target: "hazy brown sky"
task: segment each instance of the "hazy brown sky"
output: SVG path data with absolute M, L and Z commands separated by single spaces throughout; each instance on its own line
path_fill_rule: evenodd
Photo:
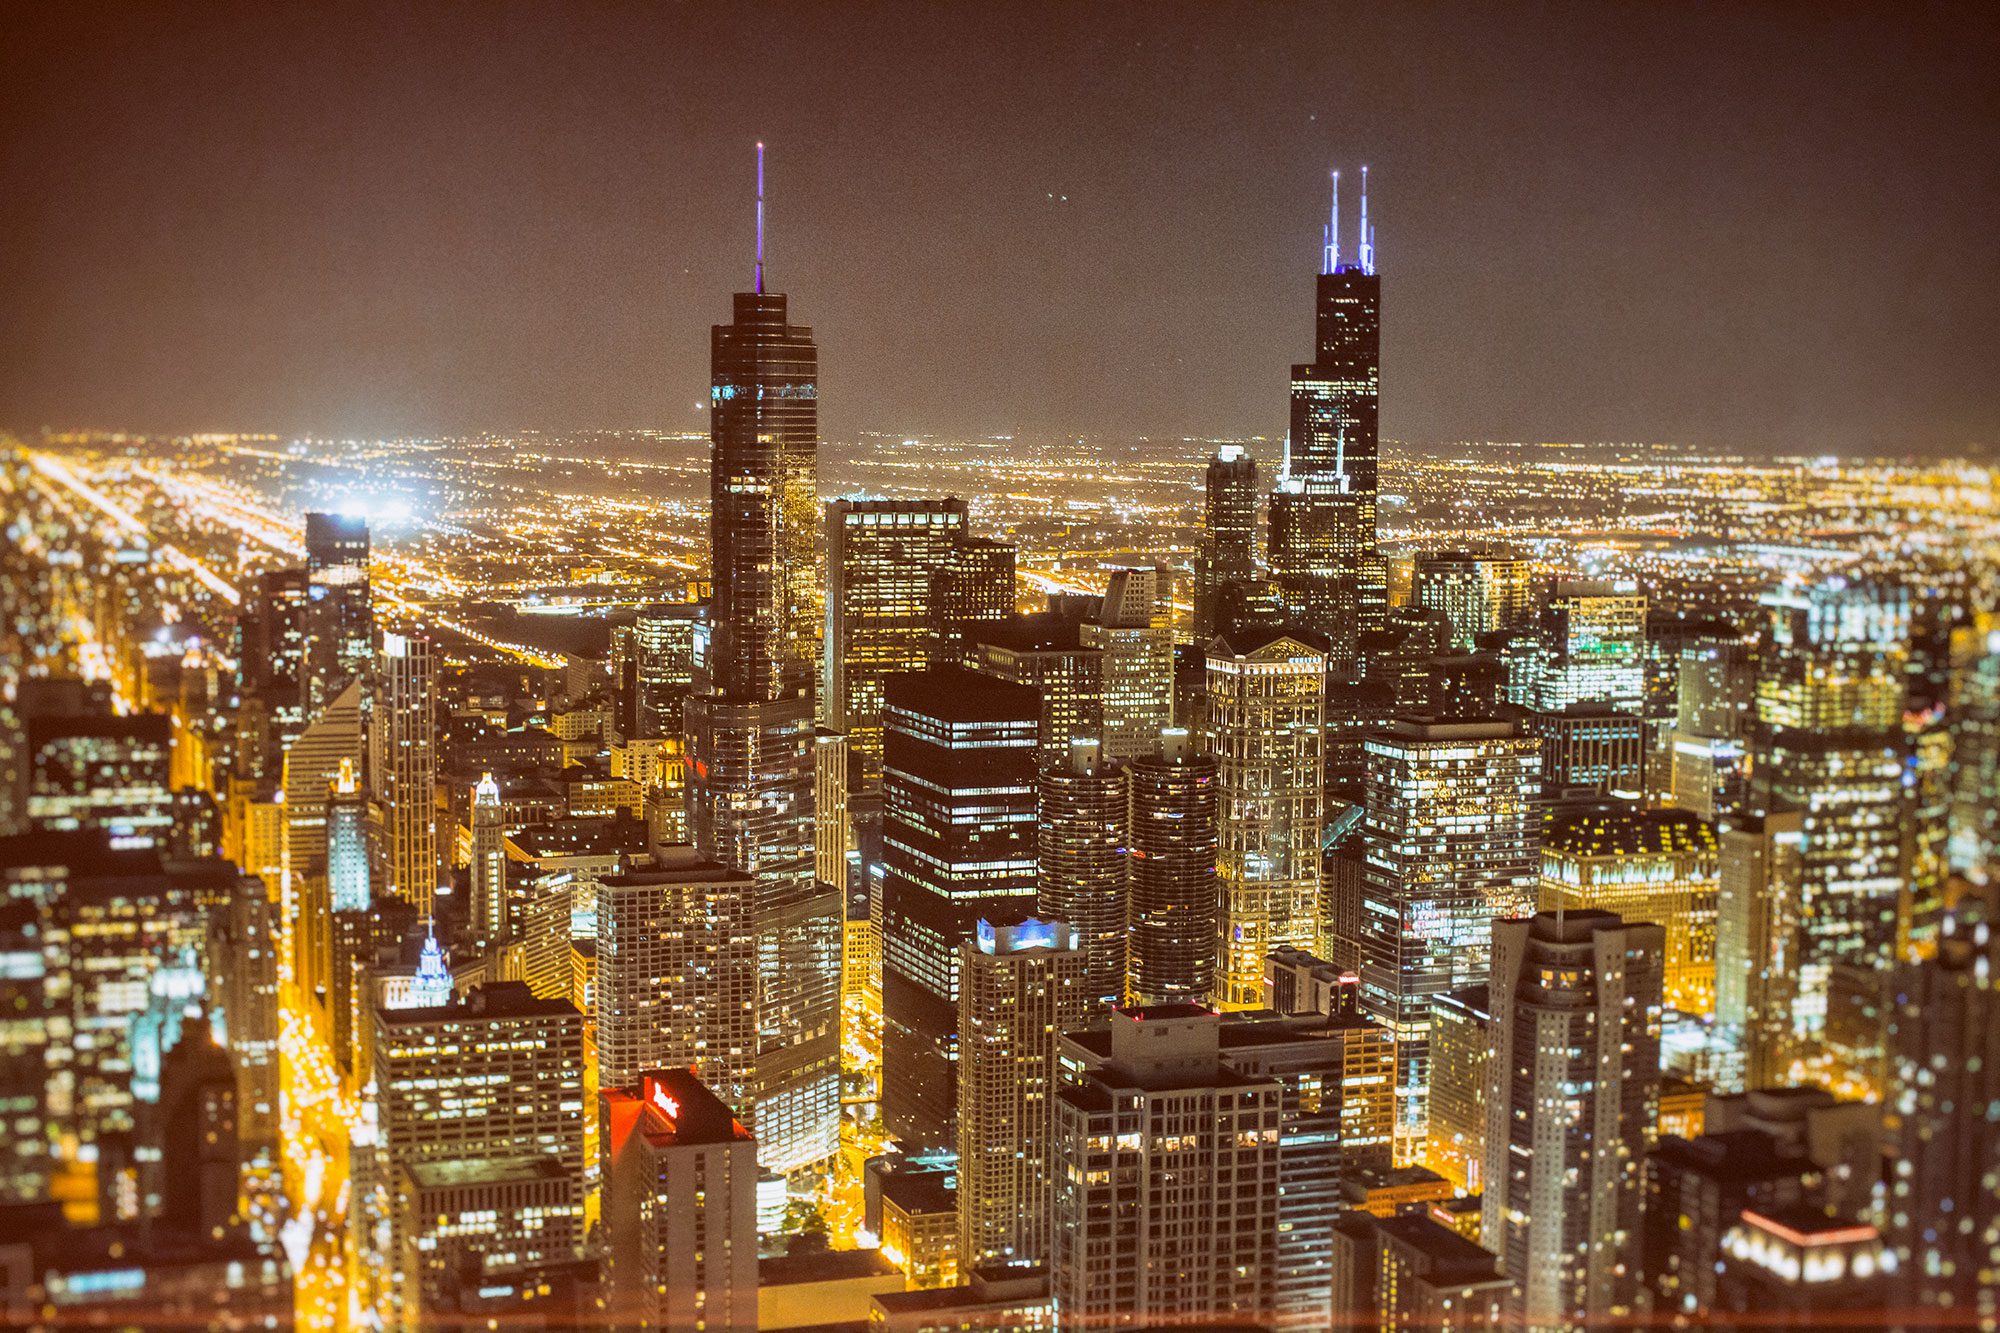
M 1326 168 L 1370 163 L 1384 285 L 1384 433 L 1403 438 L 1649 439 L 1837 452 L 2000 444 L 2000 7 L 1989 5 L 849 5 L 498 4 L 10 4 L 0 11 L 0 426 L 89 425 L 362 433 L 613 426 L 701 427 L 708 331 L 750 274 L 753 141 L 770 143 L 771 279 L 820 336 L 825 431 L 1282 433 L 1288 364 L 1306 355 Z

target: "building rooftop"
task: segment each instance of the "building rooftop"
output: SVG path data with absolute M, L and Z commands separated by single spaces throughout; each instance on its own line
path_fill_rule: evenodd
M 947 666 L 916 672 L 890 674 L 884 685 L 885 706 L 950 721 L 1018 720 L 1040 722 L 1042 703 L 1040 692 L 1034 688 L 961 667 Z
M 566 1181 L 569 1173 L 560 1160 L 547 1156 L 518 1156 L 502 1158 L 474 1158 L 421 1161 L 406 1164 L 405 1169 L 414 1183 L 424 1189 L 454 1188 L 530 1182 L 540 1180 Z
M 813 1249 L 759 1259 L 759 1287 L 768 1287 L 874 1278 L 902 1278 L 902 1271 L 877 1249 L 859 1249 L 845 1250 Z
M 1426 1275 L 1434 1284 L 1473 1283 L 1490 1280 L 1504 1280 L 1498 1269 L 1497 1256 L 1432 1218 L 1417 1213 L 1380 1219 L 1376 1225 L 1383 1236 L 1423 1255 L 1428 1261 Z
M 880 1177 L 880 1193 L 885 1202 L 892 1202 L 906 1214 L 933 1214 L 955 1212 L 956 1205 L 955 1173 L 933 1170 L 888 1171 Z
M 456 1002 L 442 1006 L 377 1010 L 382 1022 L 391 1025 L 410 1025 L 471 1018 L 583 1017 L 568 999 L 538 999 L 523 981 L 495 981 L 476 986 Z
M 1545 848 L 1575 856 L 1600 856 L 1715 852 L 1718 844 L 1713 824 L 1689 811 L 1670 809 L 1643 809 L 1629 804 L 1611 803 L 1600 807 L 1559 813 L 1553 819 L 1544 837 Z

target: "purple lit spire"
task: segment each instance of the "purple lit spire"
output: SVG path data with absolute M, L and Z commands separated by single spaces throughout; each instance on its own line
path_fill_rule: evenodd
M 756 144 L 757 152 L 756 248 L 755 281 L 755 291 L 761 295 L 764 290 L 763 270 L 764 264 L 764 239 L 765 217 L 764 180 L 764 144 L 760 141 Z
M 1322 273 L 1334 274 L 1338 269 L 1339 252 L 1338 221 L 1339 171 L 1335 170 L 1331 172 L 1332 187 L 1329 220 L 1325 229 L 1325 240 Z

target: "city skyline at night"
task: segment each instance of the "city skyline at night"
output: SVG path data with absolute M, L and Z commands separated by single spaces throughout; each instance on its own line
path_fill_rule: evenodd
M 2000 1331 L 2000 496 L 1988 245 L 1967 257 L 1991 163 L 1942 189 L 1908 263 L 1833 264 L 1844 242 L 1904 207 L 1835 187 L 1834 137 L 1852 166 L 1936 130 L 1896 173 L 1992 145 L 1995 116 L 1965 84 L 1989 16 L 1851 28 L 1841 12 L 1684 12 L 1672 48 L 1623 64 L 1671 11 L 1240 10 L 968 10 L 962 32 L 771 7 L 318 13 L 165 9 L 16 24 L 38 63 L 6 93 L 48 162 L 95 184 L 138 180 L 157 246 L 103 257 L 133 221 L 49 188 L 26 206 L 29 333 L 0 340 L 0 1322 L 12 1327 L 944 1333 L 1729 1330 Z M 178 55 L 190 71 L 261 56 L 136 126 L 130 105 Z M 64 121 L 62 73 L 131 76 L 87 124 Z M 379 192 L 381 207 L 270 193 L 298 172 Z M 308 348 L 259 310 L 316 292 L 322 340 Z M 421 92 L 394 76 L 456 30 L 464 53 Z M 279 107 L 265 85 L 319 38 L 330 57 Z M 1865 45 L 1877 77 L 1800 106 L 1798 87 L 1853 70 Z M 232 204 L 185 194 L 241 174 L 240 151 L 265 172 Z M 1570 168 L 1536 187 L 1468 166 L 1511 160 Z M 203 286 L 231 329 L 190 318 L 180 281 Z M 497 429 L 584 410 L 628 426 Z M 1072 81 L 1068 134 L 1032 99 Z M 485 230 L 496 186 L 519 206 L 512 233 Z M 1689 199 L 1716 183 L 1741 192 L 1691 223 Z M 990 66 L 954 80 L 932 57 L 971 52 Z M 647 51 L 668 101 L 631 96 Z M 706 381 L 675 407 L 703 328 Z M 263 425 L 161 427 L 219 410 Z M 374 95 L 313 105 L 316 78 Z

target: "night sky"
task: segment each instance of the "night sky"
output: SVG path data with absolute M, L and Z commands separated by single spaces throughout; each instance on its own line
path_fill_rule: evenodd
M 770 279 L 820 339 L 824 433 L 1282 434 L 1289 364 L 1307 358 L 1327 168 L 1341 165 L 1351 253 L 1354 168 L 1369 163 L 1384 285 L 1383 432 L 1399 439 L 1662 440 L 1757 450 L 1939 452 L 2000 444 L 2000 5 L 1351 5 L 501 5 L 12 4 L 0 15 L 0 425 L 369 434 L 652 426 L 703 430 L 708 331 L 751 275 L 754 141 L 769 143 Z

